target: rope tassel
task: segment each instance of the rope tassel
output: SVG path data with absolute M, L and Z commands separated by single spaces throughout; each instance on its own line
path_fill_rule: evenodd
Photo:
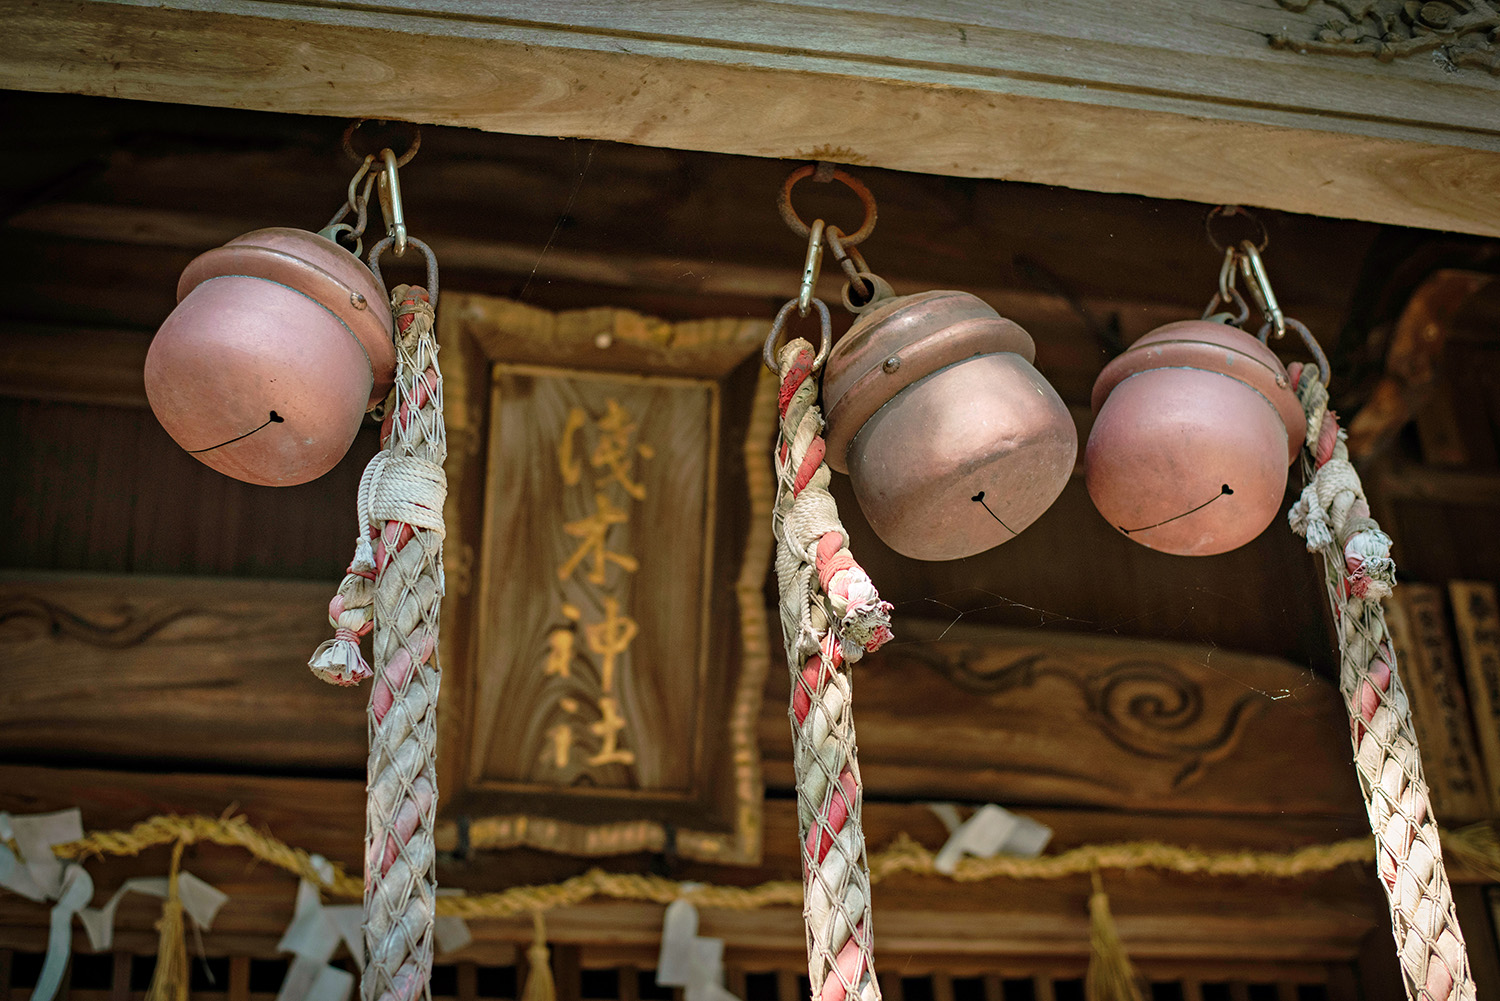
M 1134 970 L 1119 934 L 1099 872 L 1095 870 L 1092 874 L 1092 891 L 1089 901 L 1091 958 L 1086 972 L 1085 989 L 1086 1001 L 1142 1001 L 1142 996 Z
M 1375 840 L 1378 875 L 1387 894 L 1406 993 L 1410 1001 L 1472 1001 L 1477 993 L 1442 854 L 1439 830 L 1423 773 L 1415 729 L 1380 600 L 1389 595 L 1396 582 L 1390 540 L 1371 517 L 1369 505 L 1316 367 L 1293 364 L 1288 370 L 1307 415 L 1309 431 L 1303 465 L 1308 484 L 1289 516 L 1294 532 L 1305 537 L 1309 551 L 1321 554 L 1329 599 L 1339 633 L 1340 687 L 1349 712 L 1355 764 Z
M 550 963 L 550 955 L 547 943 L 545 920 L 541 911 L 533 911 L 534 940 L 527 950 L 528 975 L 520 1001 L 555 1001 L 556 994 L 555 985 Z
M 175 843 L 171 857 L 166 897 L 158 925 L 159 939 L 155 970 L 146 995 L 146 1001 L 188 1001 L 189 970 L 185 932 L 184 908 L 180 895 L 180 869 L 186 842 L 180 839 Z
M 781 428 L 776 454 L 778 495 L 774 518 L 781 617 L 792 681 L 791 713 L 804 877 L 803 894 L 812 996 L 815 1001 L 878 1001 L 880 993 L 873 969 L 869 868 L 860 816 L 861 790 L 852 715 L 852 683 L 849 666 L 890 639 L 890 605 L 881 600 L 869 577 L 853 558 L 828 485 L 831 473 L 823 461 L 822 418 L 816 402 L 818 383 L 813 376 L 815 352 L 807 341 L 795 338 L 779 354 Z

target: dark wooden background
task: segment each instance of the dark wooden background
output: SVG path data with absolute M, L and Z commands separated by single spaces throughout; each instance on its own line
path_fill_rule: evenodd
M 305 486 L 274 491 L 224 479 L 179 451 L 146 409 L 137 374 L 152 331 L 171 309 L 177 272 L 195 255 L 244 230 L 267 225 L 321 226 L 341 200 L 352 165 L 338 148 L 343 121 L 56 96 L 0 94 L 0 115 L 24 141 L 0 146 L 0 236 L 8 293 L 0 333 L 1 642 L 10 660 L 0 701 L 0 807 L 18 810 L 83 803 L 88 824 L 120 824 L 163 809 L 256 810 L 285 837 L 352 860 L 364 759 L 362 702 L 314 684 L 294 653 L 323 633 L 322 607 L 350 557 L 357 476 L 377 444 L 369 428 L 334 473 Z M 859 671 L 860 744 L 875 841 L 905 830 L 935 845 L 943 837 L 922 800 L 1000 801 L 1044 816 L 1065 844 L 1130 837 L 1277 848 L 1359 834 L 1363 824 L 1332 680 L 1335 663 L 1315 565 L 1280 521 L 1248 547 L 1212 560 L 1164 556 L 1124 540 L 1096 514 L 1077 475 L 1051 510 L 1017 540 L 970 560 L 934 565 L 899 558 L 872 536 L 841 477 L 835 489 L 857 553 L 896 608 L 897 646 Z M 804 249 L 773 211 L 787 163 L 586 141 L 525 138 L 434 127 L 402 177 L 410 227 L 440 255 L 445 289 L 509 297 L 544 308 L 623 307 L 670 319 L 770 315 L 794 291 Z M 1038 363 L 1087 429 L 1087 391 L 1106 360 L 1153 325 L 1200 314 L 1219 266 L 1198 204 L 862 169 L 882 208 L 867 258 L 901 292 L 944 286 L 975 291 L 1031 330 Z M 1494 270 L 1500 254 L 1494 241 L 1265 211 L 1270 275 L 1288 312 L 1310 323 L 1334 359 L 1336 406 L 1353 413 L 1382 372 L 1391 324 L 1422 275 L 1440 263 Z M 1437 468 L 1408 427 L 1374 460 L 1405 575 L 1427 581 L 1500 576 L 1500 542 L 1490 526 L 1500 507 L 1500 309 L 1493 291 L 1465 314 L 1442 380 L 1467 448 L 1460 463 Z M 1131 876 L 1117 905 L 1125 935 L 1148 965 L 1291 949 L 1300 934 L 1307 963 L 1349 966 L 1362 947 L 1388 934 L 1375 885 L 1354 871 L 1285 888 Z M 913 882 L 883 893 L 894 956 L 932 968 L 962 953 L 1082 955 L 1086 882 L 971 892 Z M 1206 721 L 1225 723 L 1246 697 L 1253 727 L 1210 746 L 1212 760 L 1170 771 L 1131 768 L 1131 751 L 1110 743 L 1108 714 L 1070 695 L 1132 658 L 1177 664 L 1205 694 Z M 612 865 L 747 882 L 796 872 L 791 848 L 770 843 L 791 828 L 785 670 L 773 663 L 760 730 L 768 793 L 766 866 L 723 874 L 663 858 L 619 858 Z M 444 881 L 476 888 L 563 876 L 588 864 L 531 851 L 445 862 Z M 591 954 L 606 966 L 628 951 L 649 966 L 652 911 L 583 909 L 559 923 L 563 940 L 597 943 L 628 926 L 623 945 Z M 290 899 L 291 885 L 259 890 L 219 948 L 269 953 Z M 795 969 L 795 915 L 765 915 L 715 927 L 761 937 L 760 954 Z M 1029 649 L 1057 659 L 1059 687 L 1005 687 L 1003 668 Z M 0 901 L 0 940 L 34 944 L 46 920 L 9 898 Z M 852 225 L 846 193 L 801 185 L 799 207 Z M 528 925 L 501 922 L 481 935 L 475 956 L 527 938 Z M 124 941 L 150 946 L 151 908 L 123 908 Z M 1037 756 L 1089 752 L 1067 766 L 1096 778 L 1050 781 Z M 1478 886 L 1464 886 L 1471 942 L 1491 933 Z M 941 915 L 954 908 L 995 932 L 971 941 Z M 204 852 L 200 865 L 232 882 L 238 861 Z M 1204 916 L 1237 909 L 1245 920 L 1218 925 L 1218 953 Z

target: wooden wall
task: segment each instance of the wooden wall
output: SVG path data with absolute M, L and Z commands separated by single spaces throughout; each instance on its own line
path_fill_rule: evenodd
M 0 332 L 0 449 L 5 450 L 0 506 L 13 537 L 0 551 L 0 640 L 18 680 L 0 693 L 0 808 L 24 811 L 82 803 L 89 824 L 120 825 L 162 810 L 222 811 L 231 801 L 290 840 L 339 858 L 355 859 L 364 754 L 362 700 L 314 683 L 303 668 L 352 545 L 354 483 L 375 442 L 368 430 L 333 474 L 298 489 L 253 488 L 215 475 L 175 448 L 144 406 L 137 369 L 152 330 L 171 307 L 176 273 L 192 255 L 255 225 L 323 223 L 348 180 L 335 120 L 8 94 L 3 107 L 28 125 L 29 147 L 0 149 L 0 189 L 16 294 Z M 985 556 L 943 566 L 900 559 L 875 540 L 841 481 L 837 493 L 857 551 L 896 606 L 899 644 L 859 672 L 861 756 L 876 847 L 905 832 L 935 847 L 944 832 L 922 802 L 936 797 L 1021 806 L 1057 828 L 1058 846 L 1137 837 L 1279 850 L 1363 831 L 1315 567 L 1282 524 L 1234 555 L 1197 561 L 1157 555 L 1118 536 L 1096 515 L 1077 476 L 1054 508 L 1020 538 Z M 411 228 L 437 249 L 447 289 L 508 296 L 540 307 L 626 306 L 669 318 L 769 315 L 793 289 L 803 250 L 773 215 L 784 163 L 637 147 L 431 129 L 404 179 Z M 1199 313 L 1220 261 L 1202 235 L 1203 205 L 866 169 L 883 214 L 867 256 L 902 292 L 937 286 L 969 288 L 1026 324 L 1038 341 L 1038 364 L 1085 423 L 1088 387 L 1112 353 L 1158 323 Z M 1187 958 L 1337 965 L 1347 973 L 1366 935 L 1385 935 L 1379 891 L 1358 869 L 1276 887 L 1146 875 L 1121 878 L 1115 906 L 1131 950 L 1165 970 Z M 970 890 L 909 879 L 877 896 L 887 954 L 916 968 L 993 972 L 995 956 L 1045 955 L 1076 967 L 1086 947 L 1086 882 Z M 1284 304 L 1323 334 L 1342 371 L 1359 372 L 1365 344 L 1338 337 L 1369 291 L 1369 262 L 1415 238 L 1409 231 L 1268 212 L 1268 263 Z M 724 872 L 666 857 L 610 859 L 620 869 L 745 882 L 794 874 L 784 671 L 774 663 L 758 731 L 769 793 L 765 866 Z M 612 904 L 569 910 L 552 927 L 595 965 L 651 962 L 660 909 Z M 202 848 L 192 865 L 234 887 L 247 903 L 209 948 L 270 954 L 293 887 L 244 875 L 242 858 Z M 529 851 L 444 861 L 443 880 L 477 889 L 568 875 L 592 863 Z M 793 969 L 801 942 L 793 913 L 711 919 L 739 942 L 740 957 Z M 521 922 L 483 928 L 471 960 L 497 963 L 530 934 Z M 36 945 L 36 910 L 0 900 L 0 942 Z M 150 946 L 151 908 L 132 904 L 121 911 L 126 948 Z M 813 189 L 806 204 L 836 219 L 848 210 L 838 194 Z M 108 867 L 109 880 L 161 868 L 154 857 Z

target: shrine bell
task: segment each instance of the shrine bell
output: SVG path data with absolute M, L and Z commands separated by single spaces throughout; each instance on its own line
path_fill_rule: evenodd
M 385 399 L 394 382 L 395 356 L 389 307 L 374 274 L 352 254 L 324 236 L 293 228 L 269 228 L 247 233 L 197 257 L 184 270 L 177 288 L 178 304 L 153 339 L 145 364 L 145 391 L 155 415 L 174 440 L 198 460 L 231 477 L 255 484 L 283 486 L 305 483 L 331 470 L 350 448 L 364 414 Z
M 1119 531 L 1149 548 L 1180 555 L 1201 556 L 1227 552 L 1251 541 L 1269 525 L 1281 507 L 1289 467 L 1304 443 L 1306 418 L 1283 365 L 1263 342 L 1233 326 L 1210 319 L 1170 323 L 1147 334 L 1106 366 L 1093 387 L 1092 406 L 1096 418 L 1086 446 L 1085 465 L 1087 489 L 1099 512 Z
M 1026 331 L 971 294 L 958 291 L 932 291 L 878 300 L 864 307 L 852 329 L 831 349 L 824 380 L 827 461 L 833 469 L 848 473 L 861 508 L 879 537 L 900 554 L 924 560 L 949 560 L 974 555 L 1013 538 L 1052 504 L 1068 481 L 1078 452 L 1075 426 L 1061 398 L 1033 366 L 1035 347 Z

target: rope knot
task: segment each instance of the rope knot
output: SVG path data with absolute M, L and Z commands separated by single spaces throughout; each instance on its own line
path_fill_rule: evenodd
M 1390 554 L 1391 538 L 1377 528 L 1371 527 L 1355 533 L 1350 536 L 1344 547 L 1345 568 L 1347 572 L 1349 591 L 1355 597 L 1368 600 L 1379 600 L 1391 594 L 1395 584 L 1395 564 Z
M 335 637 L 320 644 L 308 662 L 309 669 L 322 681 L 343 687 L 354 686 L 372 677 L 373 673 L 361 652 L 357 634 L 347 628 L 339 628 L 335 633 Z
M 390 455 L 373 474 L 369 500 L 368 515 L 372 524 L 383 525 L 389 522 L 398 522 L 434 532 L 441 538 L 444 534 L 443 508 L 446 496 L 446 475 L 441 465 L 419 456 L 407 455 Z
M 822 535 L 817 545 L 816 568 L 819 579 L 837 621 L 843 659 L 851 663 L 860 659 L 864 653 L 874 651 L 893 637 L 890 625 L 891 604 L 881 599 L 872 580 L 858 564 L 847 547 L 842 532 L 832 531 Z

